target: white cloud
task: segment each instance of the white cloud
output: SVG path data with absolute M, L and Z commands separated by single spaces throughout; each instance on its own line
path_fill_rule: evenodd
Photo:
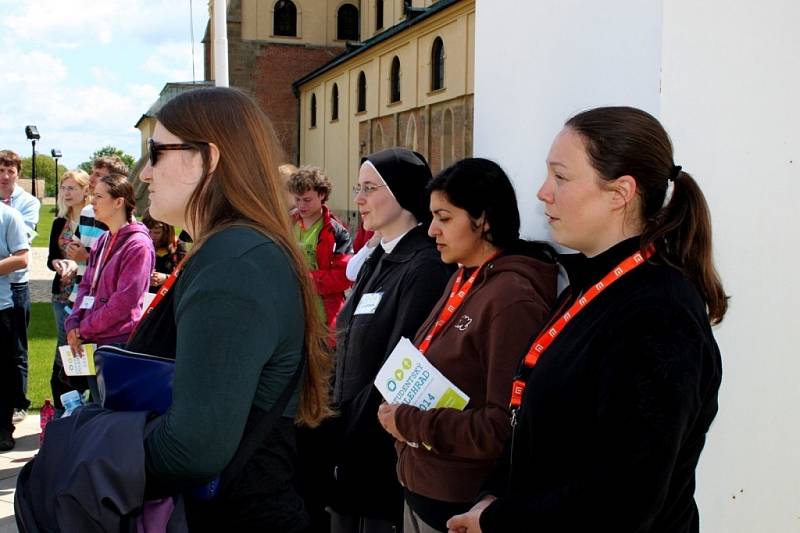
M 106 84 L 114 84 L 118 82 L 119 78 L 115 72 L 109 68 L 100 66 L 92 66 L 89 71 L 92 78 L 95 82 Z
M 88 0 L 39 0 L 35 2 L 26 2 L 18 4 L 15 11 L 4 16 L 0 24 L 22 41 L 42 39 L 46 35 L 51 46 L 60 47 L 81 42 L 92 41 L 106 44 L 112 41 L 112 22 L 120 19 L 119 14 L 125 12 L 120 10 L 119 2 L 96 2 Z M 64 31 L 69 27 L 73 31 Z
M 159 44 L 142 65 L 143 70 L 150 73 L 163 76 L 171 81 L 192 81 L 191 59 L 191 48 L 190 43 L 172 42 Z
M 192 80 L 189 10 L 187 2 L 140 0 L 40 0 L 32 1 L 0 0 L 0 55 L 3 65 L 3 75 L 0 79 L 0 148 L 10 148 L 28 156 L 31 147 L 22 130 L 26 124 L 36 124 L 42 136 L 37 148 L 42 154 L 59 147 L 64 153 L 63 164 L 72 167 L 85 160 L 99 147 L 112 144 L 138 157 L 140 150 L 140 133 L 133 126 L 156 99 L 165 82 Z M 202 79 L 203 53 L 199 44 L 207 18 L 207 0 L 193 0 L 195 27 L 196 78 Z
M 12 49 L 3 52 L 3 66 L 2 85 L 21 84 L 27 85 L 59 83 L 67 78 L 67 69 L 63 61 L 59 58 L 42 51 L 25 51 Z
M 113 42 L 133 40 L 155 43 L 173 39 L 175 35 L 184 35 L 188 44 L 190 33 L 190 20 L 194 21 L 195 40 L 199 41 L 208 18 L 207 0 L 192 0 L 192 16 L 191 20 L 188 2 L 140 0 L 105 0 L 101 2 L 94 0 L 38 0 L 25 2 L 8 2 L 7 12 L 0 20 L 0 28 L 6 28 L 4 32 L 24 41 L 40 40 L 47 35 L 45 46 L 58 48 L 69 47 L 90 43 L 106 45 Z
M 38 149 L 45 153 L 55 146 L 63 151 L 65 165 L 74 166 L 88 158 L 93 151 L 104 145 L 113 144 L 139 157 L 139 132 L 133 126 L 158 96 L 158 88 L 149 84 L 136 84 L 119 87 L 115 84 L 96 82 L 89 85 L 74 86 L 56 81 L 40 73 L 55 70 L 59 72 L 59 81 L 64 81 L 67 75 L 67 67 L 43 53 L 13 54 L 20 61 L 32 61 L 34 75 L 15 75 L 0 86 L 0 141 L 0 147 L 8 147 L 26 155 L 30 150 L 23 134 L 25 124 L 36 124 L 42 136 Z
M 159 97 L 160 89 L 150 84 L 131 84 L 128 88 L 128 93 L 134 98 L 140 101 L 144 101 L 152 103 Z

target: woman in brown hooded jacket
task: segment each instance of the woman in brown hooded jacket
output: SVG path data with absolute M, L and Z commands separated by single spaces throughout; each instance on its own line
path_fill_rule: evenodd
M 444 375 L 471 398 L 463 411 L 443 407 L 424 411 L 408 405 L 382 405 L 378 416 L 385 429 L 397 439 L 398 477 L 405 488 L 406 504 L 404 526 L 406 532 L 446 531 L 446 519 L 469 508 L 510 436 L 508 393 L 521 356 L 529 345 L 531 331 L 538 331 L 544 324 L 556 295 L 557 269 L 552 251 L 547 245 L 522 241 L 519 237 L 520 218 L 513 186 L 499 165 L 484 159 L 465 159 L 445 170 L 430 183 L 432 222 L 429 230 L 445 263 L 459 264 L 461 268 L 453 276 L 442 297 L 416 335 L 415 344 Z

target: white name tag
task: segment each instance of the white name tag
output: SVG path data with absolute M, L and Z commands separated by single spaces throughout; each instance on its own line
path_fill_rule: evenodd
M 157 294 L 155 293 L 146 292 L 144 295 L 143 305 L 143 309 L 145 310 L 149 308 L 150 304 L 155 298 Z
M 377 293 L 369 293 L 363 294 L 353 315 L 366 314 L 374 314 L 382 298 L 383 292 Z
M 79 308 L 82 309 L 92 309 L 93 306 L 95 302 L 95 297 L 87 295 L 85 295 L 82 300 Z

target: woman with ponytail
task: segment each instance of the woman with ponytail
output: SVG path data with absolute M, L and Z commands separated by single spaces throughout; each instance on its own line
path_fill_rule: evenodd
M 281 159 L 270 122 L 252 98 L 239 90 L 217 87 L 186 91 L 161 107 L 149 146 L 149 160 L 140 177 L 149 185 L 150 212 L 154 218 L 187 230 L 195 245 L 161 289 L 127 347 L 134 351 L 176 358 L 172 405 L 145 440 L 146 494 L 149 499 L 183 492 L 190 531 L 301 531 L 308 525 L 308 517 L 294 487 L 296 459 L 295 424 L 314 427 L 329 415 L 328 387 L 331 364 L 326 350 L 327 330 L 317 310 L 317 297 L 304 259 L 296 244 L 288 221 L 285 189 L 277 169 Z M 219 494 L 211 501 L 196 500 L 187 489 L 220 477 Z
M 110 174 L 98 180 L 91 203 L 97 220 L 109 228 L 95 243 L 90 253 L 85 272 L 78 286 L 76 299 L 71 313 L 66 317 L 64 325 L 67 342 L 75 353 L 83 353 L 82 345 L 88 343 L 103 345 L 123 345 L 142 315 L 142 306 L 155 261 L 154 250 L 146 227 L 134 219 L 135 200 L 132 186 L 125 176 L 118 174 Z M 83 389 L 84 379 L 72 378 L 69 385 Z M 97 391 L 93 390 L 94 401 L 98 401 Z M 89 383 L 93 388 L 94 378 L 89 378 Z
M 534 336 L 509 393 L 512 435 L 503 458 L 483 489 L 481 500 L 468 512 L 449 519 L 450 531 L 491 532 L 518 530 L 543 531 L 698 532 L 699 517 L 694 498 L 695 470 L 708 430 L 716 414 L 722 361 L 710 327 L 723 319 L 728 302 L 712 261 L 711 228 L 707 204 L 695 180 L 673 161 L 672 143 L 659 121 L 643 111 L 625 106 L 590 109 L 571 118 L 555 139 L 547 159 L 547 178 L 539 191 L 555 242 L 581 253 L 562 257 L 570 282 L 546 328 Z

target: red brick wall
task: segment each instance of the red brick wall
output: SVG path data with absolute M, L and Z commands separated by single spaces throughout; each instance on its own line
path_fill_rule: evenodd
M 322 65 L 328 62 L 344 51 L 340 48 L 330 48 L 275 44 L 262 44 L 252 66 L 251 75 L 251 87 L 262 108 L 271 119 L 277 135 L 287 157 L 296 162 L 299 156 L 298 145 L 298 101 L 292 90 L 292 83 Z
M 249 90 L 255 97 L 272 122 L 287 160 L 297 162 L 299 158 L 298 135 L 298 103 L 292 91 L 292 83 L 346 51 L 343 47 L 331 47 L 278 44 L 265 41 L 244 41 L 241 36 L 241 0 L 232 0 L 228 8 L 227 21 L 229 85 Z M 212 79 L 210 60 L 206 59 L 205 79 Z M 205 57 L 209 58 L 212 42 L 204 42 Z
M 442 155 L 443 119 L 445 110 L 449 109 L 453 115 L 453 129 L 452 134 L 453 162 L 472 155 L 473 131 L 473 95 L 468 95 L 432 105 L 412 109 L 404 112 L 366 120 L 359 123 L 359 139 L 362 155 L 392 146 L 405 144 L 410 115 L 414 114 L 416 125 L 417 150 L 426 157 L 434 174 L 443 170 L 444 163 Z M 383 141 L 380 145 L 376 142 L 375 133 L 380 123 L 383 134 Z

